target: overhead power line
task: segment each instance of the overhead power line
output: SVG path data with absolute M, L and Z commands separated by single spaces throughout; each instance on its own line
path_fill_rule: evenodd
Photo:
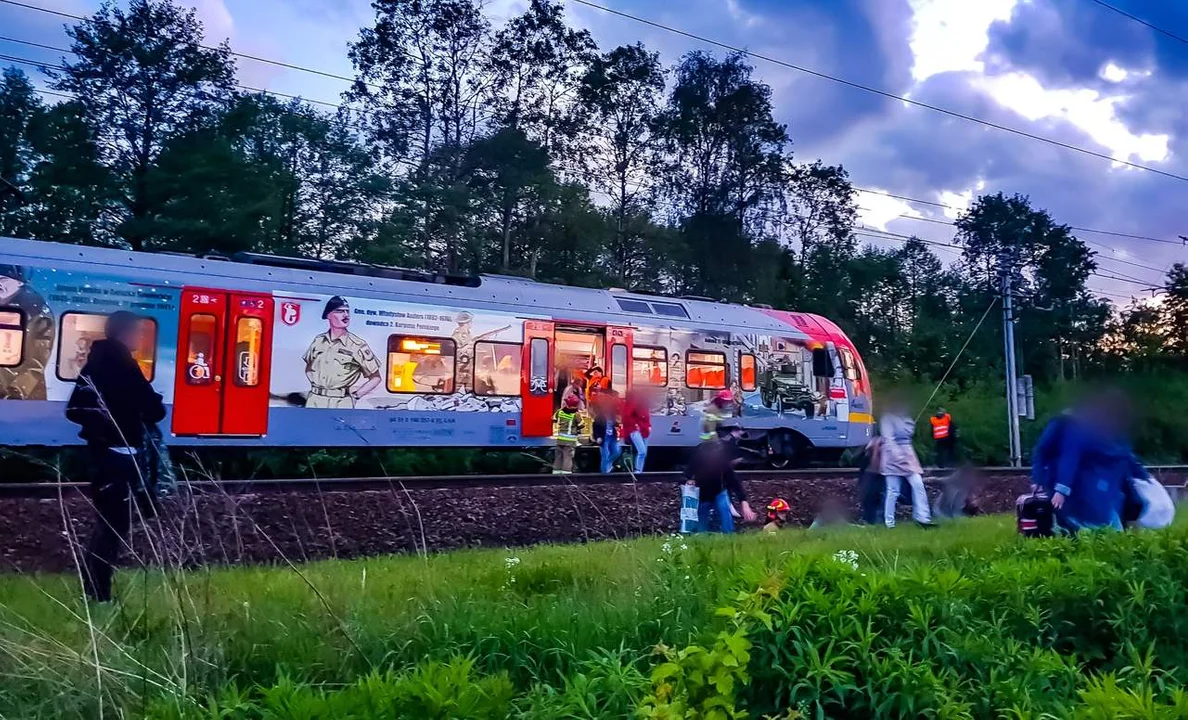
M 1188 45 L 1188 39 L 1182 36 L 1155 25 L 1122 9 L 1103 0 L 1090 0 L 1098 5 L 1125 17 L 1154 31 L 1179 42 Z
M 1099 254 L 1094 258 L 1103 261 L 1118 263 L 1165 274 L 1167 269 L 1114 257 Z M 896 216 L 896 219 L 903 219 L 955 227 L 956 222 L 927 217 L 902 214 Z M 1113 252 L 1119 252 L 1115 248 L 1085 237 L 1084 242 L 1088 243 Z
M 974 123 L 1090 156 L 1179 180 L 1188 182 L 1188 177 L 1114 157 L 1095 151 L 942 107 L 898 95 L 894 93 L 751 51 L 595 3 L 588 0 L 570 0 L 577 3 L 672 33 L 735 52 L 829 81 Z M 229 51 L 229 55 L 276 66 L 354 83 L 358 79 L 235 51 Z M 84 17 L 14 0 L 0 0 L 0 3 L 42 12 L 79 21 L 86 21 Z M 217 49 L 196 43 L 200 47 L 210 50 Z
M 1188 182 L 1188 177 L 1126 160 L 1118 159 L 1106 154 L 987 120 L 943 107 L 905 97 L 892 92 L 843 78 L 739 47 L 626 12 L 618 10 L 587 0 L 568 0 L 576 3 L 693 40 L 724 49 L 835 83 L 966 121 L 1090 156 L 1182 181 Z
M 865 193 L 879 195 L 909 202 L 958 211 L 964 211 L 965 208 L 930 200 L 926 200 L 875 189 L 855 186 L 855 190 Z M 1075 226 L 1069 226 L 1070 229 L 1081 232 L 1086 232 L 1117 237 L 1149 241 L 1178 246 L 1184 246 L 1183 242 L 1163 238 L 1104 230 Z

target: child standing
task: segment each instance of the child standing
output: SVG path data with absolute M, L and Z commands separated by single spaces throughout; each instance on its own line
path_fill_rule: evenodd
M 564 400 L 562 408 L 557 411 L 555 418 L 555 430 L 554 439 L 556 443 L 553 474 L 572 474 L 575 450 L 578 443 L 580 430 L 580 421 L 579 412 L 581 401 L 576 395 L 567 395 Z

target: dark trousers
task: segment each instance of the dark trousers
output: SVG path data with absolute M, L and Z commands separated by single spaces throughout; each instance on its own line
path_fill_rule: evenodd
M 122 549 L 127 545 L 131 521 L 132 489 L 136 484 L 138 473 L 135 457 L 117 453 L 107 448 L 93 448 L 90 454 L 91 466 L 91 491 L 96 514 L 96 520 L 86 550 L 83 572 L 84 588 L 89 598 L 101 602 L 111 601 L 112 577 Z
M 936 441 L 936 456 L 937 466 L 941 468 L 947 468 L 955 466 L 957 461 L 956 444 L 955 438 L 950 437 Z
M 867 471 L 861 474 L 858 481 L 857 492 L 861 510 L 861 521 L 865 524 L 875 525 L 884 522 L 884 511 L 885 482 L 882 475 Z

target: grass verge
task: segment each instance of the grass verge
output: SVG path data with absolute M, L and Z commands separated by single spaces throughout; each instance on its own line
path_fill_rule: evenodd
M 79 599 L 77 579 L 63 576 L 7 576 L 0 584 L 0 716 L 16 718 L 154 717 L 159 718 L 598 718 L 829 717 L 1188 717 L 1188 700 L 1179 690 L 1188 658 L 1186 525 L 1159 532 L 1024 543 L 1005 518 L 983 518 L 932 531 L 849 528 L 821 533 L 793 530 L 774 536 L 660 538 L 507 551 L 473 550 L 426 557 L 387 557 L 286 566 L 121 573 L 116 606 L 87 608 Z

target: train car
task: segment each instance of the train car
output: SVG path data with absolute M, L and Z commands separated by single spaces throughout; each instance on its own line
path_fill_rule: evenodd
M 137 252 L 0 238 L 0 445 L 60 446 L 78 443 L 77 428 L 64 419 L 64 405 L 108 313 L 125 308 L 143 316 L 145 342 L 133 351 L 146 377 L 165 398 L 170 414 L 163 426 L 175 445 L 529 447 L 551 445 L 552 418 L 569 377 L 598 367 L 617 391 L 644 390 L 652 402 L 653 448 L 692 446 L 698 443 L 702 413 L 713 396 L 728 389 L 749 441 L 766 447 L 776 464 L 789 464 L 814 453 L 835 453 L 867 442 L 872 426 L 871 386 L 856 347 L 834 323 L 813 315 L 688 298 L 657 297 L 622 291 L 567 287 L 502 276 L 465 277 L 362 264 L 243 254 L 232 258 Z

